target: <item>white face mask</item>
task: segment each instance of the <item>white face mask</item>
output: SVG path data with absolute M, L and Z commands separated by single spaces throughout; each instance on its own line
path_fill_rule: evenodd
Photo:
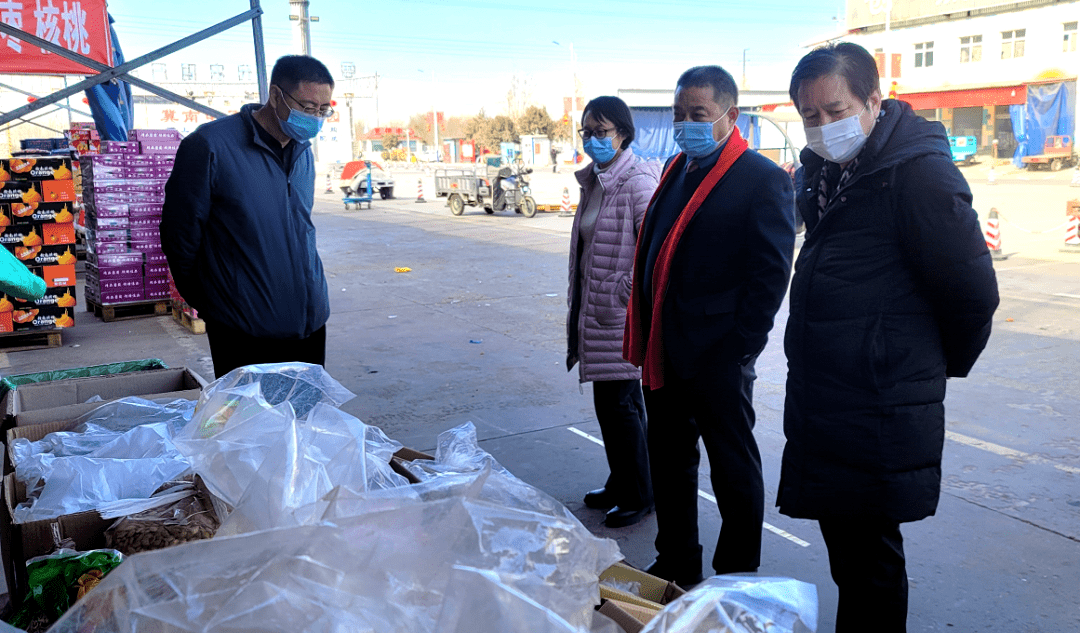
M 837 163 L 845 163 L 854 158 L 862 148 L 868 138 L 863 129 L 860 121 L 861 113 L 819 127 L 805 128 L 805 132 L 808 147 L 815 153 L 826 160 Z

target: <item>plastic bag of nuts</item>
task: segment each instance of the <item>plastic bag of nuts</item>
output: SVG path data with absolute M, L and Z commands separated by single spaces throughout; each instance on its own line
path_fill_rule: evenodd
M 108 529 L 105 535 L 108 546 L 126 555 L 165 548 L 192 541 L 212 538 L 221 524 L 208 492 L 190 478 L 183 480 L 166 483 L 153 496 L 169 495 L 174 498 L 177 494 L 182 497 L 164 505 L 121 518 Z

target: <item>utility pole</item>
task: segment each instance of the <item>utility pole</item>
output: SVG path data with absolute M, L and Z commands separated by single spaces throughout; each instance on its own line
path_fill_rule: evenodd
M 375 113 L 376 127 L 380 127 L 379 114 L 378 91 L 378 80 L 379 76 L 376 71 L 374 78 L 374 89 L 375 109 Z
M 290 21 L 297 22 L 297 29 L 295 33 L 294 43 L 299 50 L 301 55 L 311 56 L 310 35 L 310 22 L 319 21 L 318 16 L 310 16 L 309 11 L 309 0 L 289 0 L 290 6 Z
M 742 83 L 741 87 L 745 90 L 747 83 L 746 66 L 747 58 L 747 54 L 748 48 L 744 48 L 742 54 Z
M 432 69 L 432 109 L 434 144 L 436 155 L 436 162 L 438 162 L 440 152 L 438 122 L 437 117 L 436 94 L 437 96 L 436 87 L 435 73 Z

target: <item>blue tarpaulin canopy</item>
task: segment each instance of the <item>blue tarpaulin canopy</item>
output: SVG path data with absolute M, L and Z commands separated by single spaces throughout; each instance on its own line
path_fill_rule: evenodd
M 1076 98 L 1076 82 L 1063 82 L 1049 84 L 1031 85 L 1027 86 L 1027 101 L 1025 105 L 1013 105 L 1008 107 L 1017 144 L 1012 161 L 1015 167 L 1023 167 L 1022 157 L 1043 154 L 1046 137 L 1057 135 L 1074 135 L 1074 117 Z
M 101 140 L 126 141 L 134 118 L 131 90 L 129 83 L 116 79 L 96 85 L 85 91 L 90 109 Z M 110 31 L 114 53 L 113 66 L 118 66 L 125 62 L 116 32 L 112 25 L 115 20 L 109 15 Z

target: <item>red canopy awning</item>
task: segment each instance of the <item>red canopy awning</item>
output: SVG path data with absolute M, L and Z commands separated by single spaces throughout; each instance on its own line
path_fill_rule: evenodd
M 996 105 L 1021 105 L 1026 103 L 1027 91 L 1026 85 L 1020 84 L 1014 86 L 994 87 L 920 93 L 900 94 L 898 98 L 910 104 L 913 109 L 918 110 L 945 108 L 980 107 Z

